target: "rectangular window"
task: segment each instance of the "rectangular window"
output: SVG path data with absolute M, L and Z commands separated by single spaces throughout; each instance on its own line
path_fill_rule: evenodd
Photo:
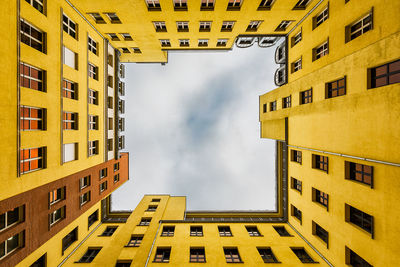
M 0 214 L 0 231 L 5 230 L 3 229 L 9 228 L 15 225 L 24 220 L 24 206 L 20 206 L 6 212 L 2 214 Z M 1 254 L 0 257 L 1 259 Z
M 226 237 L 230 236 L 228 237 L 232 236 L 232 233 L 229 226 L 218 226 L 218 230 L 221 237 Z
M 49 214 L 49 222 L 50 226 L 52 226 L 56 223 L 60 221 L 65 218 L 65 210 L 66 206 L 64 206 L 60 208 Z
M 373 234 L 373 216 L 370 215 L 347 204 L 345 204 L 346 220 L 346 222 L 350 222 L 358 226 L 369 233 Z
M 170 260 L 171 248 L 160 248 L 158 247 L 155 254 L 155 258 L 154 258 L 153 262 L 164 262 L 168 263 Z
M 122 150 L 123 149 L 125 148 L 125 136 L 119 136 L 118 139 L 118 149 Z
M 302 30 L 301 30 L 291 38 L 291 44 L 292 48 L 294 46 L 302 40 Z
M 318 155 L 313 154 L 312 157 L 312 168 L 317 169 L 324 171 L 328 173 L 328 157 L 324 156 Z
M 305 250 L 304 248 L 291 248 L 291 249 L 293 252 L 298 258 L 302 263 L 315 263 L 315 261 L 309 255 Z
M 109 151 L 113 151 L 113 147 L 114 139 L 110 138 L 112 139 L 108 139 L 107 142 L 107 150 Z
M 373 68 L 369 69 L 368 72 L 369 88 L 375 88 L 387 85 L 396 83 L 400 83 L 400 60 L 397 60 L 392 62 Z
M 288 27 L 292 22 L 291 20 L 283 20 L 277 27 L 275 30 L 276 31 L 286 31 L 286 30 Z
M 177 24 L 177 31 L 180 32 L 188 32 L 189 30 L 189 22 L 187 21 L 179 21 L 175 23 Z
M 312 103 L 312 88 L 301 92 L 300 93 L 300 104 L 303 104 Z
M 201 47 L 207 47 L 208 45 L 208 39 L 199 39 L 198 42 L 198 46 Z
M 104 168 L 100 170 L 99 175 L 100 179 L 105 178 L 103 177 L 107 177 L 107 168 Z
M 229 0 L 227 8 L 228 11 L 233 11 L 231 10 L 238 11 L 239 11 L 242 3 L 242 0 Z
M 156 205 L 149 205 L 146 211 L 149 212 L 155 212 L 158 206 Z
M 203 11 L 208 11 L 206 10 L 210 11 L 214 10 L 214 6 L 215 0 L 201 0 L 201 6 L 200 10 Z
M 173 0 L 174 6 L 174 10 L 177 11 L 186 11 L 187 9 L 187 0 Z
M 20 130 L 24 131 L 31 130 L 45 130 L 45 115 L 46 109 L 25 106 L 21 106 L 20 109 Z
M 98 92 L 94 90 L 90 89 L 88 89 L 88 103 L 91 104 L 98 105 Z
M 291 153 L 291 160 L 292 162 L 296 162 L 301 164 L 302 162 L 302 151 L 294 150 L 292 148 Z
M 275 111 L 277 108 L 277 104 L 276 100 L 271 102 L 270 103 L 270 111 Z
M 203 236 L 203 227 L 201 226 L 190 226 L 190 236 Z
M 132 41 L 133 39 L 129 33 L 120 33 L 120 34 L 125 41 Z
M 245 227 L 248 232 L 250 236 L 262 236 L 259 231 L 257 227 L 258 226 L 245 226 Z
M 60 187 L 62 188 L 55 189 L 49 192 L 49 206 L 50 206 L 60 201 L 61 200 L 65 199 L 65 187 Z
M 38 148 L 20 149 L 20 170 L 21 174 L 23 174 L 38 170 L 45 168 L 45 147 L 42 147 Z
M 129 49 L 125 47 L 123 47 L 121 48 L 123 53 L 131 53 Z
M 272 248 L 261 248 L 257 247 L 257 249 L 260 255 L 264 262 L 265 263 L 279 263 L 279 262 L 273 253 L 271 249 Z
M 365 267 L 374 267 L 353 251 L 347 247 L 345 247 L 346 263 L 347 265 Z
M 99 150 L 98 149 L 98 145 L 99 147 L 98 143 L 100 143 L 96 140 L 97 141 L 88 141 L 88 156 L 90 156 L 97 155 Z
M 62 252 L 63 254 L 65 250 L 71 246 L 74 242 L 78 240 L 78 227 L 77 227 L 74 229 L 69 233 L 62 239 Z
M 115 163 L 113 168 L 114 172 L 118 171 L 120 169 L 120 165 L 118 161 L 117 163 Z
M 302 69 L 302 58 L 301 58 L 297 60 L 292 63 L 291 64 L 291 70 L 292 70 L 291 72 L 293 73 L 298 71 Z
M 179 39 L 180 46 L 183 47 L 189 47 L 190 43 L 189 45 L 189 39 Z
M 20 64 L 20 86 L 36 90 L 45 92 L 45 71 L 22 62 Z
M 224 252 L 226 261 L 228 263 L 241 263 L 242 261 L 239 252 L 237 248 L 224 248 Z
M 99 252 L 100 252 L 101 248 L 88 248 L 88 249 L 84 255 L 82 256 L 78 262 L 81 263 L 88 263 L 92 262 Z
M 90 186 L 91 182 L 91 175 L 90 175 L 80 178 L 80 182 L 79 180 L 80 186 L 80 190 L 81 190 L 89 186 Z
M 250 21 L 250 22 L 246 29 L 247 32 L 253 32 L 257 31 L 262 22 L 263 21 Z
M 326 242 L 326 244 L 328 248 L 329 240 L 329 233 L 323 228 L 318 224 L 313 221 L 312 222 L 312 231 L 313 235 L 315 235 L 319 237 L 325 244 Z
M 64 110 L 63 115 L 63 129 L 66 130 L 77 130 L 78 128 L 78 113 L 70 112 L 65 112 Z
M 140 247 L 141 244 L 143 239 L 143 235 L 132 235 L 130 240 L 126 246 L 131 247 Z
M 300 221 L 301 224 L 302 222 L 302 212 L 294 206 L 292 204 L 291 206 L 291 216 L 295 217 L 296 218 Z
M 284 97 L 282 100 L 282 108 L 287 108 L 291 107 L 291 96 L 287 96 L 289 97 Z
M 325 98 L 331 98 L 344 95 L 346 94 L 346 81 L 345 77 L 338 80 L 331 82 L 325 84 L 325 92 L 326 90 Z
M 108 130 L 113 130 L 113 118 L 108 118 Z
M 345 38 L 347 43 L 348 42 L 354 39 L 371 30 L 372 30 L 373 26 L 373 14 L 371 10 L 371 12 L 361 18 L 353 23 L 345 27 L 346 38 Z
M 74 52 L 68 48 L 64 46 L 63 47 L 63 64 L 64 64 L 74 69 L 78 69 L 78 57 L 77 53 Z
M 366 184 L 371 186 L 372 189 L 373 183 L 373 167 L 368 165 L 364 165 L 362 164 L 345 161 L 345 178 L 351 180 L 352 180 Z
M 103 233 L 102 232 L 101 236 L 112 236 L 114 232 L 115 232 L 118 227 L 119 226 L 107 226 Z
M 140 49 L 136 47 L 132 47 L 131 49 L 132 49 L 134 53 L 142 53 Z
M 21 42 L 41 52 L 45 53 L 45 33 L 39 29 L 33 26 L 29 23 L 23 19 L 21 19 L 20 22 L 20 38 Z
M 39 258 L 31 265 L 29 266 L 32 267 L 46 267 L 47 257 L 47 253 L 44 254 Z
M 98 116 L 92 115 L 88 115 L 89 125 L 89 130 L 98 130 Z
M 301 193 L 302 193 L 302 182 L 299 180 L 295 178 L 291 177 L 291 188 L 296 190 Z
M 276 1 L 274 0 L 261 0 L 261 1 L 257 9 L 258 10 L 269 10 L 271 9 L 273 4 Z
M 227 44 L 228 39 L 218 39 L 217 41 L 217 45 L 215 46 L 220 47 L 225 47 Z
M 164 47 L 170 47 L 171 45 L 170 40 L 168 39 L 160 39 L 161 46 Z
M 112 24 L 120 24 L 122 23 L 119 18 L 116 14 L 117 13 L 105 13 L 105 14 L 108 18 Z
M 296 10 L 302 10 L 306 9 L 307 5 L 309 4 L 310 0 L 299 0 L 296 4 L 293 9 Z
M 174 234 L 175 226 L 164 226 L 162 230 L 161 236 L 165 236 L 168 237 L 174 236 Z
M 322 44 L 318 46 L 312 50 L 313 57 L 313 61 L 314 61 L 328 54 L 329 52 L 329 46 L 328 41 L 327 41 Z
M 221 32 L 231 32 L 233 29 L 235 22 L 233 21 L 223 21 L 221 29 Z
M 7 256 L 16 250 L 24 245 L 24 232 L 19 233 L 5 240 L 4 242 L 0 243 L 0 259 Z
M 63 97 L 77 100 L 78 98 L 78 87 L 77 83 L 75 83 L 66 79 L 63 79 Z
M 63 30 L 68 34 L 75 39 L 77 39 L 77 24 L 73 21 L 67 16 L 64 13 L 63 16 Z
M 119 173 L 115 175 L 114 176 L 114 184 L 119 182 Z
M 94 19 L 97 24 L 104 24 L 106 23 L 102 16 L 98 13 L 88 13 L 88 15 L 89 15 Z
M 107 97 L 107 106 L 109 109 L 113 109 L 113 104 L 114 102 L 113 97 L 109 97 L 111 96 Z
M 98 210 L 97 210 L 91 214 L 88 218 L 88 228 L 89 230 L 90 226 L 98 220 Z
M 80 205 L 82 206 L 87 203 L 91 200 L 91 191 L 89 191 L 81 195 L 80 196 Z
M 78 143 L 70 143 L 68 144 L 63 144 L 63 161 L 64 163 L 76 160 L 78 159 Z
M 324 206 L 328 209 L 329 197 L 329 195 L 328 194 L 321 191 L 317 189 L 313 188 L 312 187 L 312 191 L 313 201 L 318 203 Z
M 152 218 L 142 218 L 139 224 L 139 226 L 146 226 L 150 225 L 151 219 Z
M 325 8 L 325 9 L 318 14 L 314 17 L 313 18 L 313 29 L 317 28 L 320 25 L 325 21 L 328 19 L 329 15 L 329 10 L 327 5 Z
M 167 30 L 166 25 L 164 21 L 155 21 L 157 22 L 153 22 L 153 24 L 155 28 L 156 32 L 167 32 Z
M 107 34 L 110 38 L 112 41 L 120 41 L 120 40 L 116 34 L 114 33 L 107 33 Z
M 267 104 L 263 104 L 263 113 L 266 113 L 267 111 Z
M 93 79 L 98 80 L 98 67 L 90 63 L 88 63 L 88 76 Z
M 209 32 L 211 30 L 211 26 L 212 22 L 210 21 L 201 21 L 199 24 L 199 31 L 202 32 Z
M 44 5 L 43 0 L 24 0 L 36 9 L 43 14 L 44 14 Z
M 281 236 L 292 236 L 286 229 L 284 226 L 273 226 L 273 227 L 277 233 Z
M 157 198 L 154 198 L 150 201 L 153 202 L 160 202 L 161 199 Z
M 199 248 L 195 248 L 191 247 L 190 250 L 190 262 L 196 262 L 205 263 L 206 261 L 205 255 L 205 251 L 204 247 Z
M 96 41 L 89 36 L 88 37 L 88 50 L 92 52 L 93 54 L 97 55 L 97 47 L 98 45 Z
M 99 187 L 101 188 L 99 188 L 100 192 L 101 193 L 106 190 L 107 190 L 107 181 L 106 181 L 102 183 L 101 183 Z
M 146 0 L 147 8 L 148 6 L 148 11 L 161 11 L 161 8 L 159 0 Z

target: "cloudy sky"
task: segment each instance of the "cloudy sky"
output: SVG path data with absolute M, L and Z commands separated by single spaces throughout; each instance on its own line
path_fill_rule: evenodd
M 144 194 L 166 194 L 187 196 L 187 210 L 263 210 L 275 208 L 275 144 L 274 140 L 260 139 L 260 125 L 258 119 L 258 96 L 274 88 L 273 75 L 278 66 L 273 62 L 274 48 L 258 48 L 256 44 L 252 48 L 242 49 L 236 48 L 228 52 L 169 52 L 169 62 L 164 66 L 157 64 L 126 64 L 126 149 L 130 154 L 130 180 L 113 194 L 113 209 L 122 210 L 134 209 Z

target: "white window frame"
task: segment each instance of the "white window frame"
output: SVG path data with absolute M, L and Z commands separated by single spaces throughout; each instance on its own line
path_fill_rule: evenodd
M 22 163 L 29 162 L 35 160 L 40 160 L 44 161 L 44 155 L 43 147 L 35 147 L 33 148 L 26 148 L 29 149 L 29 150 L 38 148 L 39 149 L 38 152 L 39 152 L 38 157 L 33 158 L 23 159 L 20 160 L 20 164 Z M 21 174 L 25 174 L 28 173 L 42 169 L 44 169 L 44 163 L 42 163 L 40 167 L 39 165 L 37 169 L 31 169 L 25 172 L 21 171 Z
M 64 13 L 63 14 L 63 31 L 64 31 L 69 34 L 72 38 L 77 39 L 78 39 L 78 35 L 77 30 L 78 32 L 78 26 L 76 22 L 75 22 L 71 19 Z M 71 22 L 75 27 L 75 29 L 74 29 L 70 26 Z M 67 22 L 64 21 L 64 17 L 67 18 Z M 64 27 L 64 25 L 67 28 L 66 30 Z M 72 33 L 74 34 L 71 34 Z M 73 36 L 74 35 L 76 36 Z
M 29 27 L 34 29 L 42 34 L 42 41 L 39 40 L 35 38 L 31 35 L 31 29 L 29 33 L 24 32 L 22 29 L 22 27 L 20 27 L 20 34 L 27 36 L 31 41 L 31 39 L 33 40 L 41 45 L 41 50 L 38 51 L 44 52 L 45 51 L 44 42 L 45 36 L 44 32 L 36 27 L 35 28 L 32 24 L 21 18 L 20 21 L 24 23 L 29 26 Z M 32 47 L 31 42 L 29 42 L 31 43 L 26 45 L 28 45 L 35 49 L 37 48 Z
M 329 18 L 329 10 L 327 5 L 324 10 L 319 13 L 315 16 L 315 28 L 322 24 L 325 21 Z
M 311 1 L 309 0 L 300 0 L 296 3 L 295 8 L 306 8 Z
M 63 81 L 67 81 L 65 82 L 70 83 L 74 85 L 73 87 L 74 89 L 72 90 L 68 88 L 65 88 L 63 85 L 63 90 L 66 91 L 70 92 L 72 93 L 74 97 L 71 99 L 76 99 L 76 83 L 71 81 L 64 78 L 63 77 Z
M 372 12 L 369 12 L 368 14 L 364 16 L 360 19 L 353 23 L 349 25 L 349 41 L 354 39 L 360 36 L 357 36 L 353 38 L 351 36 L 360 31 L 361 31 L 361 35 L 365 33 L 364 30 L 366 28 L 371 25 L 371 28 L 372 30 L 373 16 Z M 361 24 L 360 28 L 359 28 L 353 32 L 352 33 L 351 28 L 355 25 L 359 23 L 360 21 L 361 23 Z M 364 24 L 364 19 L 365 19 L 370 16 L 372 16 L 371 17 L 370 21 L 366 24 Z M 368 31 L 370 30 L 369 28 Z
M 329 46 L 328 41 L 327 41 L 315 48 L 315 60 L 316 60 L 328 54 L 329 52 Z M 318 52 L 318 49 L 320 49 L 322 50 Z
M 70 112 L 64 111 L 63 113 L 69 114 L 73 114 L 74 116 L 72 117 L 75 117 L 75 120 L 64 119 L 63 117 L 63 123 L 73 123 L 74 126 L 76 126 L 72 129 L 62 129 L 65 130 L 75 130 L 77 126 L 78 120 L 77 122 L 78 113 L 74 112 Z
M 62 207 L 56 210 L 49 214 L 50 218 L 50 226 L 52 226 L 56 223 L 63 219 L 65 216 L 65 206 Z M 56 215 L 57 211 L 59 211 L 60 209 L 60 218 L 56 219 Z
M 161 46 L 171 46 L 171 44 L 169 39 L 160 39 Z
M 279 24 L 277 28 L 278 28 L 282 29 L 282 31 L 286 31 L 286 30 L 288 27 L 292 22 L 293 21 L 285 20 L 283 21 Z
M 44 14 L 45 10 L 44 12 L 44 0 L 26 0 L 26 2 L 27 2 L 36 9 L 43 14 Z M 40 6 L 41 6 L 42 10 L 41 12 L 36 6 L 35 8 L 35 3 Z
M 255 21 L 250 21 L 249 25 L 248 25 L 247 29 L 258 29 L 258 28 L 261 24 L 263 21 L 258 21 L 259 20 Z
M 98 92 L 94 90 L 89 88 L 88 91 L 88 103 L 90 104 L 94 104 L 95 106 L 97 101 L 96 92 L 98 96 Z
M 25 75 L 25 74 L 21 72 L 20 75 L 20 77 L 24 78 L 28 78 L 30 80 L 37 81 L 37 82 L 42 84 L 42 90 L 40 91 L 45 91 L 44 86 L 44 79 L 43 81 L 45 71 L 43 70 L 28 64 L 24 62 L 22 62 L 20 63 L 24 65 L 22 66 L 26 66 L 32 69 L 38 70 L 37 71 L 42 73 L 42 78 L 41 80 L 33 77 L 29 75 Z M 30 72 L 31 74 L 31 71 Z
M 212 22 L 213 21 L 200 21 L 199 24 L 199 29 L 200 31 L 205 30 L 211 30 Z
M 226 46 L 228 41 L 228 39 L 218 39 L 217 42 L 217 46 Z
M 228 5 L 228 6 L 233 7 L 240 7 L 242 3 L 242 0 L 229 0 Z
M 209 39 L 198 39 L 198 46 L 208 46 L 208 43 Z
M 23 206 L 20 206 L 15 208 L 18 208 L 18 220 L 15 222 L 11 224 L 7 225 L 8 217 L 8 212 L 12 211 L 13 210 L 8 210 L 7 212 L 3 213 L 5 215 L 4 219 L 5 217 L 5 227 L 2 229 L 0 229 L 0 232 L 17 224 L 20 222 L 21 222 L 21 210 Z
M 90 186 L 91 182 L 91 175 L 87 175 L 87 176 L 80 178 L 80 190 L 81 190 L 89 186 Z M 85 181 L 86 179 L 87 183 L 85 185 Z
M 121 21 L 117 15 L 116 13 L 112 12 L 110 13 L 105 13 L 106 17 L 107 16 L 111 23 L 121 23 Z
M 91 191 L 88 191 L 86 192 L 81 195 L 80 196 L 80 206 L 82 206 L 89 202 L 91 199 Z M 86 196 L 86 201 L 85 199 Z
M 106 190 L 107 190 L 107 181 L 104 182 L 99 184 L 101 185 L 99 186 L 100 188 L 100 192 L 102 192 Z M 106 186 L 103 186 L 104 185 Z
M 276 0 L 264 0 L 260 3 L 259 7 L 265 7 L 270 8 L 273 4 L 275 1 Z
M 4 241 L 4 254 L 5 252 L 4 256 L 0 257 L 0 260 L 6 257 L 10 254 L 14 252 L 16 250 L 21 247 L 21 242 L 20 237 L 21 239 L 21 233 L 19 233 L 9 238 L 2 242 L 3 243 Z M 7 242 L 11 240 L 13 238 L 16 237 L 18 240 L 18 246 L 17 244 L 16 248 L 12 249 L 11 251 L 7 251 L 7 246 L 8 248 Z
M 214 7 L 215 1 L 216 0 L 205 0 L 205 2 L 201 1 L 201 7 L 209 8 Z
M 188 30 L 189 28 L 189 22 L 187 21 L 178 21 L 176 22 L 177 26 L 177 29 L 180 30 Z
M 146 3 L 148 7 L 152 8 L 156 8 L 160 6 L 160 4 L 159 0 L 146 0 Z
M 302 58 L 299 59 L 294 62 L 293 63 L 293 72 L 296 72 L 302 69 Z
M 153 24 L 156 30 L 157 32 L 157 30 L 161 31 L 165 31 L 166 29 L 166 25 L 165 21 L 153 21 Z
M 94 115 L 88 115 L 89 129 L 90 130 L 97 130 L 98 122 L 98 116 Z
M 95 139 L 95 141 L 88 141 L 88 146 L 89 156 L 93 156 L 98 154 L 98 143 Z
M 293 38 L 293 42 L 294 42 L 293 46 L 300 42 L 302 39 L 302 30 L 300 30 Z
M 189 46 L 190 44 L 190 40 L 188 39 L 179 39 L 180 46 Z
M 93 54 L 97 55 L 97 43 L 94 39 L 89 36 L 88 37 L 88 46 L 89 52 L 90 50 Z
M 235 24 L 235 21 L 223 21 L 222 25 L 221 30 L 232 30 Z
M 133 40 L 132 36 L 128 33 L 120 33 L 120 34 L 123 38 L 125 41 L 132 41 Z
M 93 65 L 95 64 L 89 63 L 88 64 L 88 74 L 90 78 L 97 80 L 98 78 L 98 70 L 97 66 Z
M 187 7 L 187 0 L 173 0 L 174 6 L 175 7 Z

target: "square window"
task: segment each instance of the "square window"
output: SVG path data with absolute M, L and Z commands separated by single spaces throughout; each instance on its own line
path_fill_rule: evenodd
M 312 187 L 313 201 L 318 203 L 326 207 L 328 211 L 329 196 L 328 194 L 321 191 L 317 189 L 313 188 Z
M 312 154 L 312 168 L 324 171 L 327 173 L 328 173 L 328 157 L 319 155 Z
M 328 6 L 326 6 L 323 11 L 322 11 L 314 17 L 313 18 L 313 29 L 317 28 L 320 25 L 325 21 L 328 19 L 329 15 L 329 10 Z
M 201 6 L 200 10 L 203 11 L 210 11 L 214 10 L 214 4 L 215 0 L 201 0 Z
M 20 41 L 25 44 L 41 52 L 45 53 L 45 38 L 46 34 L 42 31 L 32 25 L 22 18 L 20 21 Z
M 139 224 L 137 225 L 140 226 L 146 226 L 150 225 L 151 219 L 152 218 L 142 218 Z
M 247 32 L 253 32 L 257 31 L 262 22 L 263 21 L 250 21 L 250 22 L 246 29 Z
M 203 227 L 201 226 L 190 226 L 190 236 L 203 236 Z
M 302 164 L 302 151 L 294 150 L 292 148 L 291 153 L 291 160 L 292 162 L 296 162 Z
M 156 251 L 155 256 L 153 262 L 169 262 L 170 260 L 171 248 L 162 248 L 158 247 Z
M 171 237 L 175 235 L 174 234 L 175 226 L 164 226 L 162 230 L 161 236 Z
M 44 14 L 44 0 L 24 0 L 36 9 L 43 14 Z M 41 258 L 44 256 L 44 260 L 46 258 L 44 254 Z
M 131 247 L 140 247 L 141 244 L 143 239 L 143 235 L 132 235 L 130 240 L 126 246 Z
M 204 247 L 198 248 L 192 248 L 191 246 L 190 251 L 190 262 L 200 262 L 202 263 L 206 262 L 205 255 L 205 251 Z
M 291 249 L 293 252 L 298 258 L 302 263 L 316 263 L 309 255 L 305 250 L 304 248 L 291 248 Z
M 232 233 L 229 226 L 218 226 L 219 233 L 221 237 L 226 237 L 230 236 L 228 237 L 232 236 Z
M 102 16 L 98 13 L 88 13 L 88 15 L 89 15 L 94 19 L 97 24 L 104 24 L 106 23 Z
M 187 11 L 187 0 L 173 0 L 174 6 L 174 10 L 177 11 Z
M 79 261 L 79 263 L 88 263 L 92 262 L 99 252 L 100 252 L 101 248 L 89 248 L 86 252 L 81 258 Z
M 72 37 L 75 39 L 77 39 L 78 38 L 77 33 L 77 24 L 73 21 L 67 16 L 64 13 L 63 15 L 63 30 L 67 33 Z
M 231 32 L 233 29 L 235 22 L 233 21 L 223 21 L 221 29 L 221 32 Z
M 20 65 L 20 86 L 27 88 L 29 88 L 35 90 L 45 92 L 45 84 L 46 86 L 45 79 L 46 73 L 45 71 L 30 65 L 26 63 L 21 62 Z
M 259 231 L 257 227 L 258 226 L 245 226 L 245 227 L 248 232 L 250 236 L 262 236 Z
M 368 185 L 373 186 L 373 166 L 365 165 L 357 163 L 345 161 L 345 178 L 351 180 L 359 182 Z
M 105 14 L 108 18 L 112 24 L 120 24 L 122 23 L 119 18 L 116 14 L 117 13 L 105 13 Z
M 62 207 L 49 214 L 49 225 L 52 226 L 56 223 L 60 221 L 65 218 L 65 206 Z
M 156 21 L 154 22 L 153 23 L 153 24 L 155 28 L 156 32 L 166 32 L 167 30 L 166 25 L 164 21 Z
M 277 108 L 277 104 L 276 100 L 271 102 L 270 103 L 270 111 L 275 111 Z
M 257 248 L 258 251 L 260 255 L 264 262 L 265 263 L 277 263 L 279 262 L 273 253 L 271 249 L 272 248 Z
M 237 248 L 224 248 L 224 252 L 226 261 L 228 263 L 238 263 L 242 262 L 241 258 L 240 257 L 239 252 Z
M 284 97 L 282 100 L 282 108 L 287 108 L 291 107 L 291 96 L 287 96 L 289 97 Z
M 312 103 L 312 88 L 301 92 L 300 93 L 300 104 L 303 104 Z
M 118 226 L 107 226 L 103 233 L 102 232 L 101 236 L 112 236 L 115 231 L 117 230 Z
M 353 266 L 368 267 L 374 267 L 353 251 L 347 247 L 345 247 L 346 259 L 346 264 Z

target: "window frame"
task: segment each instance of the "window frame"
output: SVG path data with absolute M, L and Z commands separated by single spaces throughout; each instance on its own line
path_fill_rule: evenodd
M 156 32 L 167 32 L 167 29 L 165 21 L 154 21 L 152 22 Z
M 312 60 L 315 61 L 329 54 L 329 40 L 327 40 L 320 45 L 314 48 L 313 47 L 312 54 Z
M 221 237 L 233 237 L 232 230 L 231 232 L 230 226 L 218 226 L 218 230 L 220 238 Z
M 189 252 L 189 262 L 200 263 L 206 263 L 205 247 L 190 247 Z
M 37 171 L 45 168 L 46 162 L 46 147 L 37 147 L 35 148 L 31 148 L 21 149 L 20 152 L 20 174 L 27 174 L 31 172 Z M 31 157 L 31 151 L 37 149 L 37 157 Z M 31 169 L 31 165 L 33 161 L 37 161 L 37 168 Z M 24 166 L 27 161 L 29 163 L 29 167 L 27 171 L 24 171 Z M 26 150 L 29 154 L 27 159 L 24 156 Z M 21 169 L 21 163 L 23 167 Z
M 168 263 L 170 262 L 171 254 L 171 247 L 157 247 L 153 261 L 153 263 Z
M 256 32 L 261 24 L 262 24 L 263 21 L 261 20 L 251 20 L 248 25 L 246 29 L 246 32 Z
M 167 226 L 163 226 L 160 236 L 163 237 L 173 237 L 174 235 L 175 230 L 175 226 L 165 225 Z
M 243 263 L 242 259 L 241 259 L 239 251 L 237 247 L 223 247 L 223 249 L 225 257 L 226 263 Z
M 304 247 L 290 247 L 292 251 L 302 263 L 317 263 L 307 252 Z M 295 252 L 297 251 L 298 253 Z
M 364 15 L 360 18 L 346 26 L 345 29 L 345 43 L 347 43 L 353 40 L 374 29 L 373 16 L 373 7 L 368 13 Z M 359 28 L 354 31 L 352 31 L 352 27 L 356 26 L 358 23 L 362 23 L 361 24 L 360 28 Z M 364 20 L 369 18 L 369 21 L 365 24 L 364 25 Z M 360 35 L 355 36 L 353 37 L 354 34 L 360 32 L 361 32 Z
M 20 64 L 20 87 L 23 87 L 42 92 L 46 92 L 46 71 L 43 70 L 21 61 Z M 33 77 L 32 71 L 37 72 L 37 74 L 38 78 Z M 37 83 L 37 89 L 31 84 L 34 83 L 32 82 Z M 25 71 L 27 71 L 30 73 L 25 73 Z M 23 85 L 28 85 L 26 86 Z
M 93 54 L 98 55 L 97 52 L 97 47 L 98 43 L 92 38 L 89 35 L 88 37 L 88 50 L 92 52 Z
M 261 1 L 257 9 L 258 11 L 263 10 L 271 10 L 272 7 L 275 2 L 275 0 L 261 0 Z
M 236 22 L 237 21 L 223 21 L 222 24 L 221 28 L 221 32 L 231 32 L 233 29 Z
M 300 92 L 300 105 L 308 104 L 313 102 L 313 89 L 311 88 L 307 90 L 305 90 Z
M 26 2 L 36 9 L 37 10 L 44 15 L 46 15 L 46 4 L 45 0 L 25 0 L 25 2 Z M 36 4 L 37 5 L 41 7 L 41 11 L 36 5 L 35 7 L 35 2 Z
M 257 252 L 258 250 L 259 254 L 264 262 L 265 263 L 280 263 L 280 261 L 278 260 L 270 247 L 257 247 Z
M 400 59 L 399 59 L 371 68 L 368 69 L 368 88 L 366 89 L 370 89 L 377 88 L 389 85 L 399 83 L 400 81 L 396 82 L 396 81 L 392 82 L 391 83 L 390 78 L 396 75 L 400 75 L 400 68 L 396 70 L 396 68 L 394 71 L 390 71 L 390 68 L 392 64 L 396 64 L 396 63 L 400 65 Z M 385 77 L 385 81 L 384 84 L 376 86 L 376 80 L 381 79 Z M 385 67 L 385 72 L 384 74 L 376 75 L 377 70 L 384 67 Z
M 46 54 L 46 33 L 40 29 L 34 26 L 29 22 L 26 20 L 22 18 L 20 18 L 20 33 L 19 31 L 20 38 L 20 42 L 21 42 L 45 54 Z M 41 36 L 41 40 L 38 39 L 32 36 L 32 29 L 36 31 Z M 38 47 L 32 46 L 32 40 L 38 44 Z M 24 29 L 23 24 L 25 24 L 27 28 L 25 29 L 29 29 L 29 32 L 25 32 Z
M 312 22 L 312 28 L 313 30 L 320 26 L 322 24 L 327 20 L 329 19 L 329 3 L 328 5 L 324 7 L 324 9 L 313 17 Z
M 76 263 L 91 263 L 95 258 L 98 254 L 102 248 L 100 247 L 89 247 L 86 252 L 82 256 Z
M 203 234 L 203 226 L 190 226 L 190 236 L 199 237 L 205 236 Z
M 65 219 L 66 215 L 66 207 L 65 205 L 49 213 L 49 228 L 53 227 L 56 224 L 64 219 Z M 58 216 L 61 216 L 57 218 L 57 213 L 59 210 L 60 215 Z
M 144 235 L 131 235 L 131 237 L 127 244 L 127 245 L 124 246 L 126 247 L 140 247 L 140 246 L 142 243 Z
M 370 165 L 364 165 L 364 164 L 347 161 L 345 161 L 345 179 L 348 180 L 354 181 L 365 185 L 370 186 L 370 188 L 374 188 L 374 167 Z M 365 181 L 365 180 L 366 175 L 370 177 L 370 181 L 369 183 Z M 359 173 L 361 177 L 360 176 L 361 180 L 357 180 L 357 173 Z M 361 170 L 357 170 L 357 166 L 360 166 Z M 363 170 L 368 168 L 370 168 L 370 172 L 367 170 Z
M 20 126 L 20 130 L 23 131 L 42 131 L 46 130 L 46 109 L 42 108 L 21 105 L 19 109 L 20 111 L 20 120 L 19 118 Z M 37 123 L 37 128 L 32 127 L 32 123 Z M 33 112 L 35 114 L 37 114 L 37 116 L 33 115 L 32 112 L 34 109 L 37 112 Z M 27 122 L 27 126 L 26 127 L 25 122 Z
M 329 167 L 329 158 L 328 156 L 324 156 L 316 154 L 312 154 L 312 168 L 315 169 L 323 171 L 327 173 L 328 175 Z
M 302 194 L 302 181 L 299 180 L 293 177 L 291 177 L 291 188 L 293 189 L 301 194 Z
M 63 31 L 65 32 L 73 38 L 77 40 L 78 40 L 78 24 L 75 22 L 68 16 L 64 13 L 63 14 Z M 71 23 L 73 26 L 73 27 L 70 25 Z

